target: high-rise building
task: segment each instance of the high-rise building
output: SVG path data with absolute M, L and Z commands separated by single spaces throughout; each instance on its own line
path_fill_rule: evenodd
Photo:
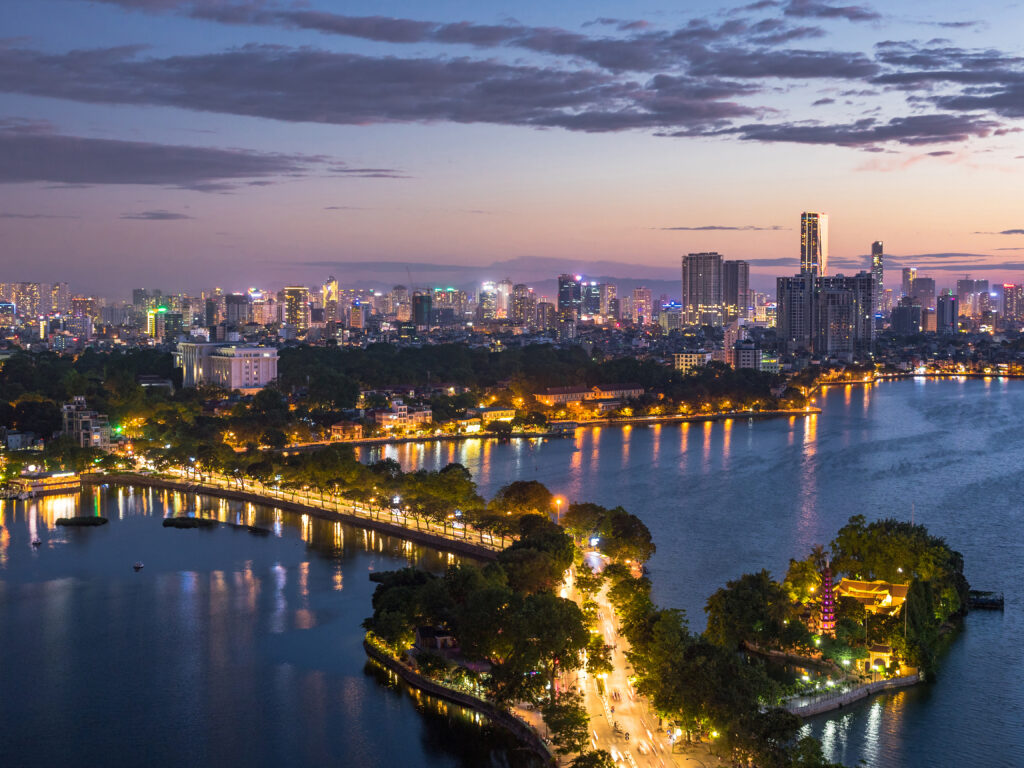
M 432 296 L 428 293 L 418 291 L 413 294 L 412 301 L 412 321 L 417 327 L 421 326 L 428 327 L 432 324 Z
M 654 322 L 651 290 L 645 287 L 637 287 L 632 291 L 633 303 L 633 322 L 639 325 L 646 325 Z
M 959 316 L 958 305 L 959 301 L 957 296 L 947 294 L 943 294 L 937 298 L 936 309 L 936 331 L 939 333 L 956 333 L 959 328 Z
M 326 282 L 322 285 L 321 292 L 321 299 L 324 312 L 324 323 L 338 322 L 342 319 L 339 312 L 339 285 L 337 280 L 334 276 L 330 276 Z
M 496 285 L 492 282 L 487 281 L 482 284 L 478 302 L 477 315 L 480 320 L 491 320 L 497 318 L 497 294 Z
M 601 285 L 594 281 L 581 283 L 581 313 L 586 316 L 595 316 L 601 314 Z
M 921 276 L 917 276 L 912 280 L 911 297 L 919 300 L 923 308 L 931 310 L 935 309 L 935 282 L 933 278 Z
M 894 333 L 902 335 L 915 335 L 921 332 L 922 326 L 922 309 L 920 303 L 916 303 L 911 297 L 905 295 L 893 309 L 891 317 L 891 329 Z
M 866 270 L 852 276 L 839 275 L 819 278 L 816 282 L 817 295 L 815 325 L 815 353 L 845 357 L 864 357 L 870 354 L 873 348 L 874 332 L 874 275 Z
M 503 319 L 509 318 L 511 309 L 511 300 L 513 285 L 511 279 L 505 278 L 496 285 L 496 316 Z
M 599 285 L 600 297 L 600 305 L 599 310 L 600 314 L 606 318 L 613 317 L 611 307 L 611 302 L 617 300 L 617 285 L 604 283 Z M 613 316 L 618 320 L 617 313 Z
M 309 288 L 296 286 L 284 287 L 284 321 L 298 333 L 303 333 L 310 327 Z
M 783 352 L 793 354 L 801 351 L 810 352 L 813 347 L 815 288 L 815 278 L 808 271 L 792 277 L 777 277 L 776 332 L 780 347 Z
M 749 300 L 749 263 L 742 260 L 722 261 L 722 298 L 726 322 L 738 318 L 748 316 Z
M 913 284 L 917 276 L 917 267 L 904 267 L 902 270 L 902 282 L 901 284 L 903 297 L 908 297 L 912 296 Z
M 803 212 L 801 216 L 801 252 L 800 257 L 801 271 L 806 272 L 816 277 L 828 275 L 828 257 L 829 253 L 828 232 L 828 215 L 824 213 L 812 212 Z
M 693 324 L 704 324 L 718 326 L 723 325 L 722 296 L 722 256 L 717 252 L 690 253 L 682 258 L 682 303 L 687 322 Z
M 543 331 L 549 331 L 555 329 L 557 320 L 557 308 L 553 303 L 545 301 L 537 303 L 537 327 Z
M 871 247 L 871 273 L 874 281 L 873 300 L 874 301 L 873 312 L 876 315 L 881 315 L 884 311 L 884 246 L 882 241 L 874 241 Z
M 531 290 L 527 285 L 522 283 L 513 285 L 512 292 L 510 318 L 517 325 L 534 325 L 536 317 L 535 299 Z
M 96 300 L 92 297 L 76 296 L 71 298 L 71 315 L 74 317 L 86 317 L 94 319 L 98 317 L 97 304 Z
M 252 305 L 247 294 L 241 294 L 233 293 L 224 295 L 225 309 L 225 320 L 226 324 L 232 327 L 240 327 L 248 324 L 252 322 Z
M 50 290 L 50 306 L 49 311 L 65 315 L 70 314 L 71 308 L 71 295 L 68 283 L 64 282 L 51 283 Z
M 581 277 L 562 273 L 558 278 L 558 287 L 557 308 L 560 315 L 576 318 L 580 316 L 582 305 Z
M 1018 322 L 1024 319 L 1024 285 L 1003 284 L 1003 314 L 1006 320 L 1010 322 Z

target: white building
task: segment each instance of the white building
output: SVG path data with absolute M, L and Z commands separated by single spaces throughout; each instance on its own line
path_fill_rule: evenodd
M 239 390 L 247 394 L 258 391 L 277 378 L 278 353 L 275 348 L 218 343 L 180 342 L 178 348 L 176 365 L 183 369 L 183 387 L 195 387 L 203 383 L 210 383 L 229 390 Z

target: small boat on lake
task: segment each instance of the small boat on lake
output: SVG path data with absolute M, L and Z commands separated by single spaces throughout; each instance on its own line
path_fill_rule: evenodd
M 133 568 L 136 572 L 140 571 L 144 566 L 144 564 L 140 561 L 136 561 L 138 562 L 134 563 Z

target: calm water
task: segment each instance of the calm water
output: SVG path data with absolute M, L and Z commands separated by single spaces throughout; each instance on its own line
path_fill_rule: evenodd
M 365 660 L 360 622 L 371 610 L 369 573 L 415 563 L 434 570 L 444 569 L 449 556 L 348 527 L 226 501 L 128 489 L 0 505 L 0 766 L 78 767 L 287 766 L 420 766 L 462 768 L 521 763 L 508 737 L 476 723 L 470 713 L 412 694 Z M 213 530 L 164 530 L 159 518 L 186 503 L 227 521 L 254 524 L 274 532 L 266 537 L 223 526 Z M 82 510 L 98 510 L 112 521 L 102 528 L 66 529 L 54 526 L 54 519 Z M 136 560 L 146 563 L 141 573 L 132 572 Z
M 486 496 L 514 479 L 537 479 L 568 498 L 624 506 L 643 517 L 653 532 L 658 551 L 650 566 L 658 602 L 686 609 L 693 627 L 703 628 L 705 598 L 726 580 L 765 566 L 781 578 L 790 557 L 803 557 L 815 543 L 827 543 L 851 515 L 914 517 L 965 554 L 967 577 L 975 587 L 1006 592 L 1006 614 L 973 613 L 951 647 L 934 684 L 879 698 L 809 724 L 809 731 L 823 738 L 832 758 L 854 766 L 860 759 L 871 768 L 923 766 L 1023 766 L 1024 758 L 1024 602 L 1019 589 L 1024 572 L 1024 381 L 984 380 L 887 382 L 871 387 L 831 387 L 819 401 L 824 413 L 811 418 L 579 430 L 574 439 L 496 443 L 489 440 L 397 446 L 363 451 L 364 459 L 391 456 L 407 467 L 436 468 L 457 460 L 471 469 Z

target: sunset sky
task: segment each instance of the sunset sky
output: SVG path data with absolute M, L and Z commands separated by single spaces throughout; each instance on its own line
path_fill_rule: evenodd
M 748 4 L 522 0 L 515 3 L 178 0 L 5 0 L 0 46 L 0 194 L 1 280 L 69 280 L 74 290 L 119 297 L 135 285 L 175 291 L 320 282 L 330 271 L 343 282 L 363 280 L 374 264 L 495 266 L 493 278 L 533 279 L 529 264 L 605 261 L 624 276 L 669 275 L 685 252 L 711 250 L 752 262 L 758 289 L 796 270 L 801 210 L 829 212 L 833 271 L 857 271 L 877 238 L 891 255 L 886 284 L 897 285 L 899 266 L 916 264 L 942 287 L 966 273 L 995 280 L 1024 281 L 1024 43 L 1024 7 L 1015 2 L 895 2 L 867 5 L 811 0 L 765 0 Z

